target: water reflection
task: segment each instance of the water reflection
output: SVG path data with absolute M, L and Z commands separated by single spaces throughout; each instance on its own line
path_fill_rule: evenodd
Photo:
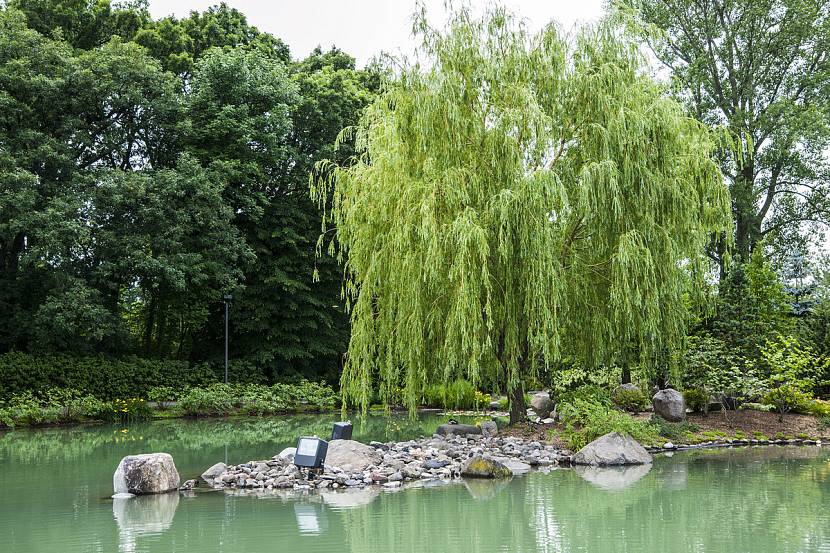
M 632 485 L 641 479 L 651 471 L 652 463 L 647 464 L 620 466 L 612 466 L 604 467 L 579 465 L 574 467 L 574 471 L 582 478 L 588 482 L 601 489 L 608 490 L 622 490 Z
M 328 519 L 325 508 L 319 504 L 307 502 L 296 502 L 293 507 L 298 529 L 303 534 L 318 535 L 328 530 Z
M 164 494 L 141 496 L 130 498 L 117 498 L 112 500 L 112 511 L 119 530 L 119 551 L 123 553 L 131 553 L 136 551 L 137 539 L 142 536 L 157 535 L 167 530 L 171 527 L 176 510 L 180 500 L 180 496 L 178 492 Z
M 508 486 L 509 480 L 503 479 L 492 480 L 482 479 L 473 479 L 465 478 L 463 481 L 464 486 L 474 500 L 489 500 L 493 498 L 501 492 Z
M 119 502 L 98 499 L 112 494 L 112 473 L 123 455 L 161 450 L 172 454 L 184 480 L 194 477 L 224 457 L 226 443 L 230 463 L 266 458 L 295 443 L 297 434 L 326 434 L 335 416 L 215 421 L 174 421 L 131 426 L 127 434 L 112 426 L 11 432 L 0 436 L 0 551 L 19 553 L 161 552 L 192 553 L 272 553 L 279 551 L 364 553 L 487 552 L 536 553 L 543 552 L 662 553 L 668 549 L 679 552 L 830 553 L 830 448 L 792 447 L 677 452 L 672 458 L 656 457 L 650 471 L 643 475 L 590 475 L 567 469 L 531 473 L 500 482 L 472 481 L 455 483 L 425 482 L 395 490 L 376 489 L 353 496 L 350 490 L 324 493 L 296 490 L 240 490 L 217 492 L 198 489 L 192 501 L 182 494 L 137 498 Z M 357 440 L 404 439 L 433 430 L 440 419 L 409 420 L 368 419 L 354 431 Z
M 347 509 L 365 506 L 373 502 L 380 495 L 380 488 L 376 486 L 359 489 L 349 489 L 341 491 L 329 491 L 321 492 L 320 494 L 325 504 L 335 509 Z

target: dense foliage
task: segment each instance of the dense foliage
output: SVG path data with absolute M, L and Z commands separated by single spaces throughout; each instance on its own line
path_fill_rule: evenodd
M 345 399 L 367 408 L 376 377 L 384 393 L 401 385 L 406 405 L 414 409 L 424 387 L 434 382 L 464 378 L 511 391 L 511 421 L 523 419 L 522 381 L 569 352 L 589 366 L 621 357 L 629 349 L 641 359 L 653 359 L 683 338 L 685 317 L 682 298 L 703 270 L 703 250 L 710 234 L 728 229 L 728 198 L 712 153 L 714 145 L 705 128 L 682 112 L 643 71 L 645 63 L 633 45 L 606 26 L 584 29 L 570 42 L 551 25 L 534 38 L 498 7 L 477 20 L 464 8 L 453 16 L 446 31 L 431 30 L 423 17 L 418 23 L 430 69 L 405 65 L 399 76 L 368 109 L 356 130 L 358 155 L 345 166 L 320 165 L 325 176 L 314 191 L 324 205 L 332 188 L 334 196 L 330 220 L 336 228 L 336 250 L 345 264 L 347 301 L 352 315 L 352 333 L 341 385 Z
M 826 154 L 830 139 L 830 4 L 825 0 L 613 0 L 610 4 L 651 49 L 656 58 L 669 70 L 677 94 L 694 116 L 708 125 L 723 125 L 736 143 L 722 152 L 721 167 L 731 191 L 735 235 L 735 252 L 745 260 L 765 237 L 781 254 L 796 249 L 806 253 L 806 242 L 822 238 L 830 219 L 830 162 Z M 716 240 L 709 251 L 725 269 L 727 249 L 724 240 Z
M 5 418 L 31 424 L 142 415 L 138 399 L 182 402 L 189 414 L 276 413 L 311 405 L 329 409 L 334 393 L 303 380 L 342 382 L 347 404 L 482 408 L 494 393 L 510 392 L 514 421 L 524 417 L 523 389 L 548 389 L 557 404 L 571 405 L 574 443 L 597 429 L 631 425 L 624 412 L 646 408 L 653 386 L 677 386 L 694 410 L 741 407 L 828 416 L 830 391 L 830 262 L 819 250 L 830 215 L 830 6 L 826 0 L 611 0 L 609 20 L 566 36 L 551 26 L 532 37 L 508 12 L 493 5 L 482 20 L 462 6 L 443 29 L 431 28 L 423 12 L 414 18 L 426 63 L 357 69 L 353 58 L 335 48 L 295 60 L 282 40 L 252 26 L 240 12 L 223 4 L 183 17 L 152 18 L 142 0 L 9 0 L 0 4 L 0 398 Z M 224 295 L 230 293 L 230 386 L 222 385 Z M 668 87 L 653 79 L 641 45 L 666 67 Z M 617 386 L 632 381 L 642 392 Z
M 349 326 L 340 304 L 340 273 L 333 261 L 313 256 L 321 216 L 307 194 L 307 176 L 316 160 L 337 156 L 331 147 L 340 129 L 354 123 L 380 81 L 375 73 L 355 69 L 354 60 L 339 50 L 316 51 L 305 60 L 293 61 L 284 43 L 248 24 L 242 14 L 224 4 L 184 18 L 151 19 L 143 2 L 13 0 L 0 9 L 0 309 L 0 351 L 141 357 L 197 363 L 222 359 L 223 294 L 233 293 L 230 332 L 231 355 L 273 381 L 294 373 L 336 380 Z

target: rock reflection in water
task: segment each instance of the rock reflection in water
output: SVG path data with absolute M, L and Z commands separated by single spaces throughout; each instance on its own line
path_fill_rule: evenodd
M 606 490 L 621 490 L 630 486 L 645 476 L 652 468 L 652 464 L 644 464 L 640 465 L 614 466 L 603 467 L 578 465 L 574 467 L 574 471 L 585 480 L 599 488 Z
M 377 486 L 358 489 L 349 489 L 341 491 L 333 491 L 321 492 L 321 496 L 325 504 L 335 509 L 347 509 L 359 507 L 367 505 L 376 499 L 380 493 L 380 489 Z
M 181 497 L 177 491 L 172 493 L 113 499 L 113 514 L 119 529 L 119 552 L 127 553 L 136 551 L 136 542 L 138 537 L 159 534 L 167 530 L 171 527 L 175 513 Z
M 488 500 L 493 498 L 506 488 L 510 479 L 498 479 L 494 480 L 465 478 L 463 481 L 465 487 L 472 497 L 477 500 Z

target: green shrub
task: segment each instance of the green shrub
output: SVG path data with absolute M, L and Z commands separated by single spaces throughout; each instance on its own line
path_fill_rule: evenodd
M 40 397 L 29 391 L 19 393 L 4 401 L 0 402 L 0 423 L 8 427 L 41 425 L 92 420 L 109 420 L 111 412 L 111 407 L 109 403 L 97 399 L 91 396 L 82 396 L 77 390 L 69 389 L 48 389 Z
M 617 407 L 625 411 L 636 413 L 643 411 L 650 403 L 646 395 L 640 389 L 627 389 L 619 386 L 613 393 L 612 398 L 613 404 Z
M 220 383 L 203 388 L 199 387 L 190 388 L 181 398 L 179 405 L 185 415 L 196 416 L 221 416 L 230 414 L 234 408 L 234 401 L 235 395 L 232 391 L 231 385 Z
M 463 410 L 476 408 L 482 401 L 485 396 L 489 402 L 489 397 L 477 391 L 473 385 L 468 381 L 464 379 L 459 379 L 452 382 L 448 385 L 434 384 L 425 388 L 423 392 L 423 404 L 432 407 L 441 407 L 446 409 Z
M 739 409 L 744 410 L 753 410 L 765 412 L 773 411 L 773 406 L 754 402 L 745 402 L 740 405 Z
M 811 400 L 793 409 L 799 413 L 811 415 L 818 417 L 830 417 L 830 402 L 819 400 Z
M 437 384 L 433 384 L 425 388 L 423 392 L 423 403 L 425 406 L 437 408 L 444 406 L 445 389 L 443 385 Z
M 185 415 L 192 416 L 224 416 L 238 411 L 242 414 L 256 415 L 275 414 L 299 409 L 330 410 L 336 406 L 337 396 L 331 387 L 325 384 L 302 380 L 297 384 L 285 384 L 281 383 L 270 386 L 259 384 L 216 384 L 203 388 L 198 387 L 189 389 L 180 399 L 179 405 Z
M 653 415 L 650 421 L 657 433 L 663 437 L 673 441 L 677 441 L 690 438 L 692 434 L 699 431 L 698 425 L 686 421 L 675 423 L 667 421 L 658 415 Z
M 659 437 L 655 427 L 647 422 L 636 420 L 629 415 L 598 402 L 577 398 L 568 403 L 561 404 L 561 414 L 565 423 L 565 429 L 562 436 L 570 448 L 575 451 L 597 438 L 610 432 L 616 432 L 629 435 L 639 442 L 647 444 L 656 443 Z
M 683 394 L 685 405 L 694 412 L 708 412 L 709 398 L 709 394 L 702 389 L 697 388 L 693 388 L 684 391 Z
M 101 356 L 95 357 L 77 357 L 61 355 L 37 356 L 14 352 L 0 354 L 0 392 L 7 398 L 28 390 L 41 391 L 51 388 L 74 389 L 84 394 L 107 400 L 129 397 L 146 397 L 152 387 L 165 386 L 179 389 L 188 386 L 205 386 L 219 379 L 219 371 L 206 364 L 191 366 L 187 362 L 145 359 L 134 357 L 117 360 Z
M 106 418 L 112 421 L 126 423 L 142 420 L 146 420 L 152 417 L 152 411 L 147 405 L 146 400 L 138 398 L 130 398 L 128 399 L 119 399 L 113 400 L 110 404 L 110 410 Z
M 160 403 L 177 401 L 185 394 L 187 390 L 182 388 L 175 388 L 171 386 L 153 386 L 148 392 L 147 397 L 149 401 Z
M 583 401 L 600 404 L 610 408 L 613 404 L 610 392 L 606 388 L 593 384 L 587 384 L 572 390 L 567 391 L 559 395 L 556 402 L 558 404 L 572 404 L 578 401 Z
M 449 384 L 446 389 L 445 403 L 445 407 L 449 409 L 455 409 L 459 410 L 466 409 L 473 409 L 476 403 L 475 390 L 474 386 L 468 381 L 463 379 L 458 379 Z
M 765 404 L 770 405 L 779 413 L 779 421 L 783 422 L 785 414 L 805 404 L 810 401 L 810 397 L 796 386 L 787 384 L 769 390 L 764 396 L 763 401 Z

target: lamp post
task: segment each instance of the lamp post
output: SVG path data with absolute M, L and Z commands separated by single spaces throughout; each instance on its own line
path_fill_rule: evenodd
M 224 315 L 225 332 L 224 341 L 224 381 L 226 385 L 228 382 L 228 332 L 229 310 L 229 305 L 233 297 L 231 294 L 225 294 L 224 297 L 225 314 Z

